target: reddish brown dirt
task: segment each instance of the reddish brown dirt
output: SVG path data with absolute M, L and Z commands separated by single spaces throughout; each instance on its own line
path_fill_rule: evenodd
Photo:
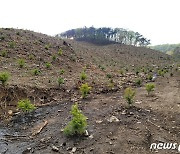
M 11 73 L 11 78 L 6 86 L 0 86 L 1 113 L 0 132 L 0 153 L 12 154 L 31 153 L 40 154 L 63 153 L 61 154 L 71 153 L 73 146 L 77 148 L 75 154 L 102 154 L 106 153 L 113 154 L 128 154 L 132 153 L 139 154 L 159 153 L 161 154 L 178 153 L 177 149 L 175 150 L 163 150 L 149 151 L 150 144 L 154 142 L 158 143 L 161 142 L 176 143 L 180 144 L 180 136 L 179 132 L 180 120 L 180 72 L 173 70 L 173 78 L 167 72 L 164 77 L 158 77 L 155 83 L 156 87 L 151 96 L 148 96 L 144 86 L 148 80 L 145 80 L 147 74 L 136 76 L 134 70 L 142 65 L 152 67 L 149 63 L 161 67 L 168 66 L 174 61 L 164 54 L 145 48 L 138 48 L 130 46 L 121 46 L 115 45 L 103 46 L 95 46 L 91 44 L 79 43 L 72 41 L 66 41 L 72 45 L 70 46 L 63 45 L 63 40 L 56 39 L 45 35 L 28 31 L 9 29 L 1 29 L 0 34 L 5 36 L 5 40 L 0 41 L 0 48 L 8 50 L 8 57 L 0 57 L 1 63 L 0 72 L 5 70 Z M 67 138 L 61 131 L 69 121 L 71 117 L 69 113 L 72 105 L 76 101 L 78 101 L 79 107 L 88 118 L 88 127 L 89 137 L 81 137 Z M 87 64 L 88 82 L 93 88 L 87 99 L 81 99 L 79 91 L 79 87 L 81 83 L 79 80 L 79 74 Z M 29 98 L 38 108 L 31 113 L 25 114 L 16 109 L 17 101 L 23 98 Z M 134 107 L 128 108 L 126 102 L 123 97 L 124 88 L 132 85 L 136 92 Z M 52 55 L 56 54 L 60 47 L 63 51 L 63 55 L 57 58 L 57 61 L 53 62 L 52 69 L 48 70 L 44 67 L 44 63 L 51 60 Z M 57 84 L 57 77 L 61 76 L 58 70 L 64 68 L 66 73 L 62 75 L 66 81 L 60 88 Z M 27 60 L 25 68 L 20 69 L 17 65 L 17 57 L 22 57 Z M 108 87 L 107 73 L 112 73 L 115 85 L 113 89 Z M 142 87 L 138 87 L 134 86 L 135 79 L 140 77 L 144 79 Z M 40 76 L 33 76 L 30 71 L 34 68 L 39 68 L 41 72 Z M 124 64 L 130 70 L 123 75 L 118 74 L 118 69 L 124 68 Z M 48 123 L 39 134 L 32 136 L 32 134 L 42 126 L 46 120 Z M 7 46 L 12 40 L 16 42 L 16 47 L 12 49 Z M 116 116 L 119 120 L 118 122 L 108 122 L 111 116 Z M 32 60 L 27 59 L 29 54 L 34 54 L 36 59 Z M 102 71 L 97 65 L 105 65 L 106 70 Z M 50 42 L 51 46 L 48 51 L 44 47 Z M 60 150 L 56 153 L 52 149 L 53 145 Z M 14 114 L 8 115 L 7 110 L 12 110 Z M 116 64 L 112 65 L 112 58 Z M 5 103 L 8 106 L 4 107 Z M 98 59 L 94 61 L 93 58 Z

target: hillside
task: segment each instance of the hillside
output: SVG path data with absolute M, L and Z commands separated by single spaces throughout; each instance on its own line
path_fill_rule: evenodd
M 166 53 L 170 51 L 174 51 L 174 49 L 180 46 L 180 44 L 164 44 L 160 45 L 150 46 L 150 48 L 156 50 Z
M 179 106 L 180 98 L 179 94 L 180 88 L 180 64 L 174 61 L 172 57 L 164 53 L 143 47 L 137 47 L 129 45 L 116 44 L 102 45 L 97 45 L 85 42 L 66 39 L 65 40 L 26 30 L 12 29 L 7 28 L 5 29 L 0 29 L 0 74 L 3 72 L 8 72 L 10 77 L 6 84 L 0 83 L 0 153 L 14 154 L 29 153 L 41 154 L 45 153 L 52 154 L 56 153 L 95 154 L 109 153 L 114 154 L 124 153 L 128 154 L 133 153 L 150 153 L 149 148 L 152 142 L 169 141 L 178 142 L 179 136 L 180 113 Z M 70 114 L 71 106 L 76 102 L 78 102 L 79 107 L 88 118 L 87 120 L 88 124 L 86 136 L 66 137 L 62 131 L 72 117 Z M 18 101 L 23 99 L 29 99 L 36 108 L 33 112 L 23 112 L 18 107 Z M 129 106 L 124 98 L 124 89 L 131 86 L 135 92 L 135 97 L 132 106 Z M 87 98 L 84 98 L 79 89 L 86 82 L 92 89 L 87 94 Z M 155 83 L 155 90 L 148 96 L 145 87 L 146 83 Z M 157 74 L 157 79 L 153 82 L 152 75 Z M 159 154 L 165 154 L 170 151 L 161 150 Z M 136 81 L 140 79 L 140 84 Z M 173 152 L 178 153 L 178 151 Z

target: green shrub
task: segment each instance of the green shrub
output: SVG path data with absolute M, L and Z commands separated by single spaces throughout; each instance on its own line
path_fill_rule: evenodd
M 19 101 L 17 107 L 19 108 L 17 109 L 21 109 L 23 112 L 27 112 L 32 111 L 36 109 L 34 105 L 32 104 L 31 103 L 29 99 L 24 99 Z
M 58 81 L 59 86 L 62 84 L 64 84 L 64 80 L 61 76 L 60 78 L 59 76 Z
M 83 115 L 81 111 L 78 109 L 78 105 L 77 102 L 74 106 L 73 104 L 71 110 L 72 117 L 73 115 L 72 119 L 67 125 L 64 130 L 64 134 L 67 136 L 82 135 L 85 133 L 87 126 L 87 117 Z
M 137 86 L 141 86 L 142 82 L 142 80 L 141 79 L 137 79 L 136 78 L 135 83 Z
M 82 72 L 81 72 L 80 76 L 80 80 L 86 80 L 87 79 L 87 75 L 84 71 Z
M 35 69 L 31 72 L 34 73 L 32 74 L 36 76 L 40 74 L 40 70 L 39 69 Z
M 2 50 L 0 54 L 2 57 L 7 57 L 7 51 L 6 50 Z
M 45 64 L 45 65 L 47 69 L 51 68 L 52 66 L 52 64 L 48 62 Z
M 10 76 L 9 73 L 5 72 L 1 72 L 0 75 L 0 80 L 4 86 L 6 84 Z
M 25 60 L 23 59 L 18 59 L 18 64 L 20 68 L 23 68 L 25 64 Z
M 83 98 L 86 98 L 91 89 L 91 87 L 89 87 L 87 83 L 83 84 L 82 84 L 80 88 L 80 92 L 81 92 Z
M 155 86 L 153 83 L 148 83 L 150 84 L 146 84 L 146 86 L 145 86 L 149 96 L 150 92 L 154 90 Z
M 128 88 L 126 88 L 124 92 L 124 97 L 127 101 L 127 102 L 130 106 L 133 102 L 133 99 L 135 95 L 135 91 L 130 87 Z
M 62 49 L 59 49 L 58 54 L 60 57 L 63 53 Z

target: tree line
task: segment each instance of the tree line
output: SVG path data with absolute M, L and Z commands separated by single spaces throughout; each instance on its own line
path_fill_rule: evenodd
M 99 44 L 117 43 L 122 44 L 138 46 L 146 46 L 150 44 L 150 40 L 146 38 L 142 35 L 140 33 L 128 30 L 121 28 L 109 28 L 105 27 L 99 28 L 94 28 L 93 26 L 88 28 L 86 27 L 68 30 L 56 36 L 63 38 L 74 39 L 78 41 L 86 41 Z

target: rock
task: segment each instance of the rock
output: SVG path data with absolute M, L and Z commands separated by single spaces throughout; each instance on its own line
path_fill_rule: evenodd
M 103 122 L 102 120 L 97 120 L 96 123 L 99 124 Z
M 88 137 L 89 135 L 88 131 L 86 129 L 84 135 L 84 136 Z
M 94 138 L 93 135 L 90 135 L 89 138 L 92 139 Z
M 62 146 L 66 146 L 66 142 L 64 142 L 60 145 Z
M 8 110 L 8 114 L 11 115 L 13 114 L 13 111 L 12 110 Z
M 53 145 L 52 148 L 53 151 L 58 152 L 59 151 L 59 147 L 58 149 L 57 147 Z
M 111 123 L 114 122 L 119 122 L 119 119 L 117 117 L 113 116 L 112 115 L 108 121 Z
M 73 147 L 71 152 L 73 153 L 76 152 L 77 148 L 75 147 Z
M 126 111 L 125 110 L 120 114 L 125 115 L 126 113 Z
M 137 101 L 134 103 L 139 104 L 143 103 L 141 102 L 143 101 Z

